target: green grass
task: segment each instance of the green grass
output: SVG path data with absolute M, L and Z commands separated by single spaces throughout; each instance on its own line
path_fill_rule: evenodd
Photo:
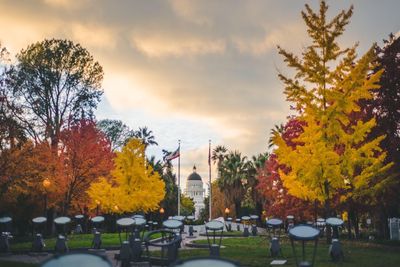
M 336 267 L 340 266 L 347 267 L 352 267 L 359 266 L 366 267 L 389 266 L 400 266 L 400 247 L 388 246 L 372 243 L 352 241 L 343 241 L 342 245 L 345 257 L 344 262 L 333 263 L 328 254 L 328 246 L 325 242 L 325 240 L 321 240 L 318 245 L 315 266 L 332 267 Z M 268 266 L 273 259 L 269 256 L 269 243 L 266 238 L 256 237 L 248 238 L 230 238 L 223 239 L 222 244 L 227 247 L 220 250 L 221 257 L 240 262 L 242 266 Z M 287 239 L 281 242 L 283 258 L 289 260 L 285 266 L 291 267 L 295 265 L 295 261 L 291 247 Z M 205 249 L 199 250 L 185 250 L 180 251 L 180 258 L 187 258 L 201 256 L 208 256 L 209 252 Z M 312 256 L 311 247 L 307 251 L 308 255 Z M 201 240 L 197 243 L 206 243 L 206 240 Z M 298 249 L 298 256 L 301 252 Z
M 70 249 L 85 248 L 90 248 L 93 236 L 92 234 L 80 234 L 78 235 L 71 235 L 67 236 L 68 246 Z M 102 247 L 106 248 L 109 247 L 120 247 L 120 241 L 118 233 L 102 233 Z M 31 250 L 32 245 L 32 241 L 16 242 L 11 241 L 11 251 L 15 252 L 22 251 L 26 251 Z M 46 246 L 45 250 L 54 250 L 56 240 L 55 236 L 51 238 L 46 238 L 45 241 Z M 125 240 L 125 234 L 121 234 L 122 240 Z
M 241 237 L 243 236 L 243 232 L 241 231 L 233 231 L 229 232 L 225 231 L 221 234 L 224 236 L 231 237 Z M 203 236 L 206 236 L 205 232 L 200 234 Z M 220 235 L 220 233 L 217 234 Z
M 328 254 L 328 246 L 322 238 L 318 245 L 315 267 L 354 267 L 358 266 L 367 267 L 392 266 L 400 266 L 400 244 L 395 242 L 383 242 L 377 241 L 373 242 L 359 241 L 342 241 L 345 258 L 343 262 L 333 263 Z M 264 237 L 251 237 L 247 238 L 224 238 L 222 243 L 225 247 L 220 250 L 221 257 L 230 259 L 238 262 L 243 266 L 268 266 L 273 259 L 269 256 L 269 241 Z M 82 248 L 88 248 L 91 244 L 92 234 L 86 235 L 72 235 L 68 237 L 68 244 L 71 249 Z M 283 258 L 288 260 L 287 267 L 295 267 L 295 262 L 291 247 L 287 239 L 281 239 Z M 181 259 L 209 255 L 208 249 L 190 249 L 186 250 L 180 250 L 179 255 Z M 112 234 L 106 233 L 102 235 L 103 247 L 117 247 L 120 245 L 118 234 Z M 31 246 L 31 242 L 13 242 L 11 245 L 13 251 L 19 251 L 30 250 Z M 30 267 L 34 265 L 4 262 L 0 259 L 0 266 L 23 267 Z M 48 250 L 54 250 L 55 239 L 51 238 L 46 240 Z M 308 255 L 311 255 L 311 243 L 308 243 Z M 197 243 L 207 243 L 207 240 L 198 240 Z

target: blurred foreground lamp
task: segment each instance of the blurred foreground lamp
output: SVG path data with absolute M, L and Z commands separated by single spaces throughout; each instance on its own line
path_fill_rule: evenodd
M 289 235 L 294 256 L 296 262 L 296 266 L 301 267 L 310 267 L 314 266 L 314 264 L 318 242 L 318 238 L 320 233 L 319 229 L 306 225 L 299 225 L 295 226 L 289 230 Z M 314 241 L 313 255 L 311 262 L 306 259 L 306 250 L 305 246 L 307 241 Z M 301 261 L 299 261 L 298 254 L 295 247 L 295 241 L 301 243 Z

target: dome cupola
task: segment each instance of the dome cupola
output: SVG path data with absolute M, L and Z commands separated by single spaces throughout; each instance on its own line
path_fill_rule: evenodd
M 188 176 L 187 180 L 193 181 L 198 180 L 198 181 L 202 181 L 201 177 L 198 173 L 197 175 L 196 168 L 196 166 L 194 165 L 193 169 L 193 173 Z

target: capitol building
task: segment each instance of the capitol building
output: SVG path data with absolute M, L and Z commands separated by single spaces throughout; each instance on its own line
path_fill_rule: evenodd
M 201 176 L 196 172 L 196 166 L 194 166 L 193 169 L 193 173 L 190 174 L 187 179 L 186 186 L 185 195 L 193 199 L 195 208 L 195 213 L 194 215 L 196 219 L 198 219 L 200 214 L 200 211 L 205 208 L 204 199 L 205 191 L 203 187 L 203 184 Z

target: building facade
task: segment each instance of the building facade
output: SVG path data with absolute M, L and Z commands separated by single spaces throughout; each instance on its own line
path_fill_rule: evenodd
M 193 173 L 188 176 L 186 184 L 186 188 L 185 192 L 186 196 L 187 196 L 193 199 L 195 208 L 195 213 L 194 215 L 196 219 L 198 219 L 200 214 L 200 211 L 205 208 L 204 199 L 205 191 L 203 187 L 203 184 L 201 176 L 196 172 L 196 166 L 194 166 L 193 169 Z

